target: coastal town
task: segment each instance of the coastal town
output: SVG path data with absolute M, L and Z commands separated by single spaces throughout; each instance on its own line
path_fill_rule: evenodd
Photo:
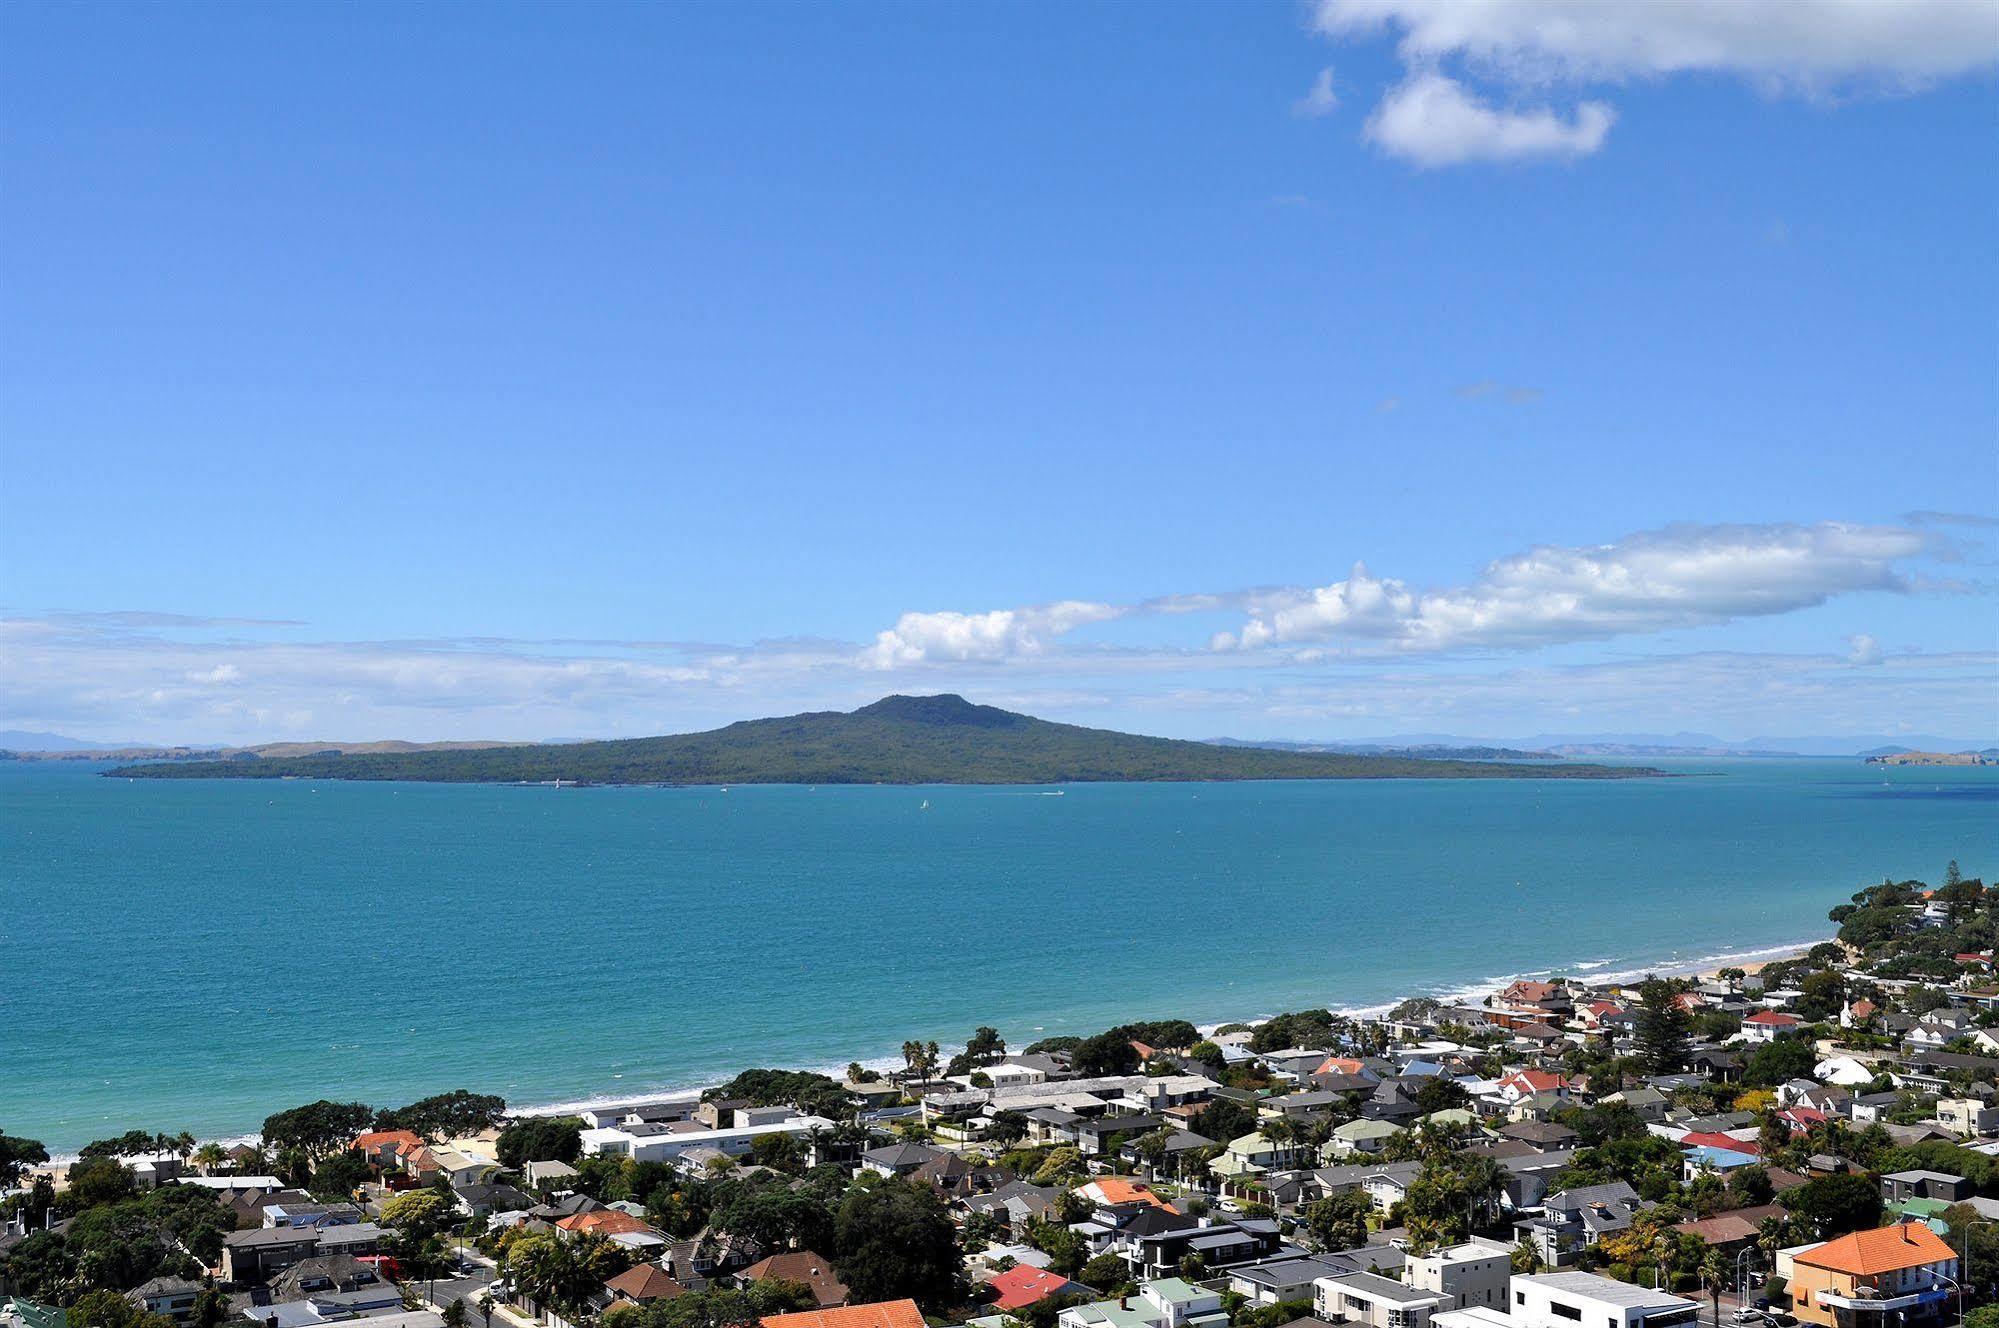
M 1309 1009 L 1205 1029 L 1170 1017 L 1016 1046 L 981 1026 L 957 1049 L 911 1040 L 890 1071 L 751 1069 L 705 1091 L 599 1104 L 573 1115 L 517 1114 L 498 1098 L 458 1089 L 388 1110 L 329 1097 L 272 1114 L 255 1141 L 221 1143 L 140 1127 L 56 1159 L 39 1140 L 0 1133 L 0 1321 L 8 1328 L 320 1328 L 1042 1328 L 1669 1328 L 1681 1324 L 1882 1328 L 1999 1320 L 1999 895 L 1951 864 L 1939 883 L 1882 881 L 1830 909 L 1836 937 L 1780 960 L 1675 977 L 1521 979 L 1473 1000 L 1414 998 L 1368 1016 Z

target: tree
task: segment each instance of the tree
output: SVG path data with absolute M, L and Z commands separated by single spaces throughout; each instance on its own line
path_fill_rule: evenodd
M 1843 1173 L 1816 1178 L 1779 1196 L 1779 1202 L 1794 1216 L 1810 1224 L 1817 1238 L 1828 1239 L 1854 1231 L 1878 1226 L 1882 1208 L 1880 1192 L 1875 1182 L 1865 1173 Z
M 1082 1075 L 1091 1077 L 1133 1074 L 1139 1066 L 1139 1056 L 1129 1037 L 1114 1029 L 1086 1039 L 1075 1048 L 1071 1061 L 1072 1068 Z
M 954 1227 L 939 1197 L 930 1187 L 891 1180 L 871 1190 L 855 1191 L 841 1205 L 835 1223 L 836 1268 L 857 1304 L 911 1298 L 927 1308 L 941 1309 L 954 1303 L 960 1294 L 961 1257 Z
M 974 1064 L 987 1064 L 997 1060 L 1004 1055 L 1007 1046 L 995 1028 L 980 1025 L 969 1040 L 965 1049 Z
M 50 1158 L 45 1146 L 37 1140 L 0 1133 L 0 1187 L 12 1186 L 29 1168 L 47 1163 Z
M 337 1103 L 330 1100 L 321 1100 L 271 1115 L 263 1123 L 262 1135 L 266 1146 L 282 1151 L 295 1149 L 312 1162 L 344 1149 L 352 1139 L 369 1128 L 373 1121 L 373 1112 L 362 1103 Z
M 1120 1256 L 1108 1252 L 1089 1259 L 1080 1270 L 1077 1280 L 1101 1292 L 1112 1293 L 1129 1281 L 1129 1268 Z
M 1510 1257 L 1510 1267 L 1515 1274 L 1530 1275 L 1542 1272 L 1547 1267 L 1538 1246 L 1524 1236 L 1515 1246 Z
M 211 1175 L 228 1161 L 228 1153 L 219 1143 L 209 1142 L 201 1145 L 192 1156 L 192 1160 L 204 1175 Z
M 572 1164 L 580 1156 L 582 1120 L 575 1117 L 523 1117 L 510 1122 L 498 1135 L 495 1146 L 499 1161 L 509 1169 L 518 1170 L 530 1161 L 558 1161 Z
M 1257 1127 L 1257 1117 L 1251 1109 L 1230 1098 L 1218 1098 L 1190 1117 L 1189 1127 L 1193 1132 L 1213 1141 L 1224 1144 L 1253 1132 Z
M 424 1098 L 407 1106 L 377 1113 L 374 1128 L 382 1130 L 406 1129 L 430 1139 L 444 1138 L 475 1134 L 499 1124 L 504 1117 L 506 1103 L 501 1097 L 458 1089 Z
M 1650 976 L 1641 986 L 1636 1034 L 1641 1057 L 1649 1071 L 1656 1073 L 1669 1073 L 1682 1069 L 1686 1063 L 1690 1035 L 1689 1018 L 1677 1001 L 1678 992 L 1670 982 Z
M 106 1290 L 95 1290 L 82 1295 L 67 1310 L 67 1321 L 71 1328 L 169 1328 L 173 1321 L 165 1316 L 147 1314 L 121 1294 Z
M 359 1188 L 373 1178 L 373 1170 L 360 1154 L 352 1151 L 345 1151 L 324 1159 L 314 1170 L 309 1189 L 316 1197 L 328 1202 L 342 1202 L 351 1200 Z
M 1373 1210 L 1373 1202 L 1364 1191 L 1356 1189 L 1335 1194 L 1309 1204 L 1302 1213 L 1305 1227 L 1322 1250 L 1335 1251 L 1358 1248 L 1366 1244 L 1369 1232 L 1368 1219 Z
M 387 1201 L 381 1208 L 378 1221 L 381 1225 L 398 1230 L 426 1229 L 433 1230 L 439 1226 L 449 1211 L 443 1195 L 432 1189 L 415 1189 L 399 1194 Z

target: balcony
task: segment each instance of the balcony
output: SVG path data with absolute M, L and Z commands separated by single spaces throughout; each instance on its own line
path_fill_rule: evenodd
M 1947 1299 L 1952 1293 L 1948 1287 L 1936 1286 L 1891 1296 L 1885 1296 L 1870 1288 L 1859 1288 L 1854 1296 L 1844 1296 L 1828 1292 L 1814 1292 L 1812 1298 L 1814 1302 L 1834 1309 L 1857 1312 L 1890 1312 L 1937 1304 Z

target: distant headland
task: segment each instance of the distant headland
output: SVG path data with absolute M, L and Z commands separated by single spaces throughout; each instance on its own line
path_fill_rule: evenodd
M 160 762 L 121 766 L 107 773 L 128 778 L 301 778 L 484 783 L 663 784 L 1019 784 L 1290 779 L 1608 779 L 1659 776 L 1657 769 L 1583 764 L 1538 764 L 1236 747 L 1121 733 L 1042 720 L 948 695 L 891 696 L 851 712 L 819 712 L 740 722 L 716 730 L 682 735 L 562 744 L 454 746 L 377 750 L 241 751 L 227 759 Z

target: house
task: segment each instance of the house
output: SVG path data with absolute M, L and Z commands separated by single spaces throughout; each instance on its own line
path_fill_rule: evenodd
M 1987 1135 L 1999 1130 L 1999 1106 L 1976 1098 L 1944 1098 L 1937 1102 L 1934 1117 L 1938 1123 L 1951 1132 L 1965 1138 Z
M 1436 1292 L 1424 1291 L 1374 1273 L 1360 1272 L 1318 1279 L 1314 1284 L 1314 1306 L 1317 1317 L 1330 1322 L 1346 1321 L 1365 1324 L 1372 1328 L 1427 1328 L 1432 1312 L 1448 1306 L 1448 1298 Z
M 1222 1294 L 1173 1276 L 1143 1282 L 1137 1295 L 1064 1308 L 1058 1319 L 1059 1328 L 1224 1328 L 1229 1317 L 1222 1309 Z
M 1510 1108 L 1526 1099 L 1543 1094 L 1552 1094 L 1566 1102 L 1571 1092 L 1570 1080 L 1557 1073 L 1530 1068 L 1515 1071 L 1497 1080 L 1492 1096 L 1496 1105 L 1502 1108 Z
M 535 1191 L 558 1192 L 570 1189 L 580 1173 L 571 1165 L 558 1161 L 533 1161 L 525 1164 L 524 1175 L 527 1186 Z
M 1543 1197 L 1541 1214 L 1514 1223 L 1520 1239 L 1533 1244 L 1543 1262 L 1558 1269 L 1572 1263 L 1580 1250 L 1596 1244 L 1603 1236 L 1625 1231 L 1643 1206 L 1635 1189 L 1621 1181 L 1554 1192 Z
M 1733 1255 L 1756 1239 L 1760 1231 L 1760 1224 L 1767 1218 L 1784 1216 L 1787 1210 L 1775 1203 L 1728 1211 L 1706 1219 L 1682 1221 L 1674 1225 L 1673 1230 L 1683 1236 L 1694 1236 L 1707 1246 L 1723 1250 L 1726 1254 Z
M 1670 1328 L 1674 1325 L 1698 1325 L 1700 1308 L 1696 1301 L 1583 1272 L 1557 1272 L 1535 1275 L 1514 1275 L 1510 1280 L 1511 1303 L 1509 1312 L 1514 1328 L 1574 1328 L 1578 1324 L 1594 1328 Z
M 1955 1251 L 1922 1222 L 1902 1222 L 1888 1227 L 1856 1232 L 1793 1254 L 1789 1288 L 1795 1316 L 1802 1322 L 1829 1328 L 1855 1328 L 1859 1325 L 1899 1325 L 1936 1320 L 1944 1311 L 1959 1273 Z
M 886 1178 L 891 1179 L 911 1174 L 924 1165 L 947 1155 L 944 1151 L 925 1144 L 910 1142 L 902 1142 L 868 1150 L 861 1155 L 861 1168 Z
M 1269 1258 L 1282 1247 L 1277 1223 L 1265 1220 L 1201 1220 L 1155 1208 L 1143 1208 L 1115 1230 L 1107 1251 L 1121 1256 L 1139 1278 L 1165 1278 L 1176 1274 L 1185 1255 L 1198 1254 L 1208 1269 L 1218 1271 Z
M 993 1277 L 988 1284 L 995 1294 L 992 1304 L 996 1309 L 1007 1312 L 1023 1309 L 1054 1296 L 1073 1294 L 1084 1289 L 1080 1285 L 1050 1271 L 1018 1263 Z
M 1642 1086 L 1608 1095 L 1602 1100 L 1607 1104 L 1627 1106 L 1642 1123 L 1656 1123 L 1664 1120 L 1671 1103 L 1669 1096 L 1657 1088 Z
M 180 1323 L 187 1323 L 193 1318 L 197 1300 L 203 1288 L 200 1283 L 181 1278 L 161 1276 L 151 1279 L 126 1294 L 126 1299 L 146 1314 L 166 1316 Z
M 795 1116 L 782 1121 L 739 1127 L 721 1127 L 690 1130 L 669 1124 L 652 1123 L 587 1129 L 582 1132 L 582 1152 L 587 1155 L 629 1157 L 636 1161 L 678 1162 L 690 1149 L 711 1148 L 733 1158 L 748 1153 L 758 1137 L 783 1132 L 801 1140 L 834 1130 L 835 1122 L 817 1116 Z M 717 1104 L 703 1103 L 703 1112 Z
M 1178 1213 L 1177 1209 L 1157 1194 L 1148 1184 L 1108 1174 L 1079 1187 L 1075 1192 L 1100 1208 L 1135 1210 L 1140 1207 L 1151 1207 L 1170 1213 Z
M 1292 1142 L 1275 1142 L 1259 1130 L 1231 1141 L 1224 1152 L 1210 1163 L 1210 1169 L 1218 1175 L 1229 1176 L 1250 1175 L 1295 1168 L 1311 1160 L 1312 1150 L 1309 1145 Z
M 375 1223 L 363 1223 L 320 1228 L 267 1227 L 229 1232 L 223 1240 L 223 1278 L 230 1283 L 247 1286 L 268 1282 L 276 1275 L 305 1260 L 325 1254 L 369 1255 L 378 1253 L 383 1232 Z
M 365 1161 L 383 1170 L 401 1167 L 403 1157 L 423 1147 L 425 1141 L 412 1130 L 387 1130 L 363 1133 L 348 1145 L 348 1150 L 361 1153 Z
M 1845 1055 L 1834 1055 L 1818 1062 L 1814 1069 L 1814 1077 L 1825 1083 L 1842 1087 L 1850 1090 L 1872 1082 L 1876 1076 L 1874 1070 L 1854 1057 Z
M 1913 1170 L 1883 1175 L 1880 1181 L 1884 1203 L 1896 1204 L 1912 1199 L 1938 1200 L 1948 1203 L 1955 1203 L 1971 1197 L 1976 1191 L 1976 1186 L 1966 1178 L 1948 1173 L 1920 1170 Z
M 1346 1157 L 1358 1155 L 1376 1155 L 1383 1151 L 1390 1140 L 1403 1133 L 1403 1128 L 1387 1121 L 1358 1118 L 1333 1129 L 1326 1150 L 1331 1157 Z
M 765 1316 L 760 1321 L 762 1328 L 926 1328 L 923 1316 L 912 1299 Z
M 817 1307 L 822 1309 L 845 1305 L 849 1299 L 848 1288 L 839 1278 L 828 1261 L 817 1254 L 808 1250 L 772 1255 L 750 1266 L 737 1276 L 747 1284 L 771 1278 L 807 1286 L 815 1296 Z
M 1479 1307 L 1506 1311 L 1513 1247 L 1498 1241 L 1475 1238 L 1460 1244 L 1410 1256 L 1403 1272 L 1403 1281 L 1417 1290 L 1435 1293 L 1444 1298 L 1444 1309 Z
M 1766 1010 L 1745 1018 L 1742 1022 L 1742 1037 L 1747 1042 L 1761 1044 L 1773 1043 L 1781 1036 L 1794 1032 L 1800 1027 L 1803 1021 L 1797 1016 L 1778 1011 Z
M 1058 1215 L 1057 1202 L 1061 1191 L 1052 1187 L 1041 1187 L 1017 1180 L 1002 1186 L 988 1194 L 971 1196 L 961 1201 L 968 1213 L 990 1213 L 1004 1219 L 1010 1231 L 1021 1232 L 1029 1220 L 1054 1221 Z
M 1500 1137 L 1525 1143 L 1538 1152 L 1544 1152 L 1573 1149 L 1578 1139 L 1577 1133 L 1568 1127 L 1547 1121 L 1516 1121 L 1501 1127 L 1497 1132 Z
M 1254 1305 L 1276 1305 L 1292 1301 L 1311 1299 L 1314 1284 L 1319 1278 L 1357 1271 L 1344 1262 L 1332 1256 L 1313 1255 L 1304 1257 L 1284 1258 L 1241 1266 L 1232 1270 L 1229 1276 L 1229 1289 Z
M 614 1303 L 641 1305 L 675 1298 L 685 1293 L 686 1288 L 656 1263 L 641 1263 L 608 1280 L 605 1285 Z

